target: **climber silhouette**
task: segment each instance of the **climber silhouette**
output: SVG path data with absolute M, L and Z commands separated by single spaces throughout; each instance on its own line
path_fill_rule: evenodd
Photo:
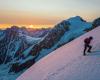
M 85 39 L 84 40 L 84 51 L 83 55 L 85 56 L 86 55 L 86 51 L 90 53 L 91 53 L 92 46 L 90 44 L 93 39 L 93 37 L 91 36 Z

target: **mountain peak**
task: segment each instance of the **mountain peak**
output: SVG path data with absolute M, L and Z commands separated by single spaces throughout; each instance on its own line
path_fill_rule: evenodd
M 75 16 L 75 18 L 77 18 L 81 19 L 83 18 L 79 16 Z
M 76 17 L 72 17 L 67 20 L 71 21 L 81 21 L 86 22 L 83 18 L 79 16 L 74 16 Z

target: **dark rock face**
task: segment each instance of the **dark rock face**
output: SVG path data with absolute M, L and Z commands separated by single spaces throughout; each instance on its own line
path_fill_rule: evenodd
M 93 27 L 96 27 L 100 26 L 100 18 L 98 18 L 94 20 L 93 23 Z
M 38 55 L 36 54 L 39 53 L 42 49 L 46 49 L 50 48 L 59 41 L 62 36 L 63 36 L 65 32 L 69 30 L 69 27 L 70 23 L 66 21 L 64 21 L 60 23 L 53 28 L 45 37 L 40 43 L 35 45 L 31 51 L 30 54 L 34 55 Z
M 7 28 L 6 30 L 0 30 L 0 64 L 4 64 L 3 63 L 5 64 L 10 63 L 11 65 L 10 70 L 9 72 L 13 71 L 14 72 L 18 72 L 30 67 L 31 65 L 35 63 L 35 62 L 34 58 L 28 59 L 28 60 L 26 59 L 32 55 L 33 54 L 29 54 L 29 52 L 28 52 L 24 54 L 24 50 L 25 51 L 38 42 L 38 41 L 34 43 L 32 43 L 28 42 L 27 38 L 27 36 L 29 36 L 28 38 L 34 36 L 33 38 L 36 37 L 40 37 L 40 38 L 44 36 L 48 33 L 50 29 L 46 29 L 34 30 L 31 29 L 31 31 L 25 28 L 20 28 L 16 26 L 12 26 L 11 28 Z M 23 61 L 24 61 L 24 63 L 20 63 Z M 26 57 L 25 54 L 28 54 Z
M 23 34 L 27 36 L 28 35 L 26 29 L 21 28 L 20 30 L 20 28 L 16 26 L 12 26 L 11 28 L 7 28 L 6 30 L 0 30 L 0 64 L 12 63 L 12 62 L 14 59 L 16 63 L 12 64 L 11 71 L 15 70 L 13 71 L 17 72 L 23 69 L 27 68 L 33 64 L 34 64 L 34 60 L 32 59 L 30 59 L 24 63 L 19 65 L 20 62 L 17 63 L 18 60 L 22 59 L 22 60 L 26 59 L 23 53 L 25 50 L 26 50 L 31 46 L 35 44 L 29 44 L 26 39 L 25 36 L 21 36 L 21 34 Z M 43 33 L 43 29 L 41 35 L 41 36 L 45 35 L 47 32 L 44 34 L 45 30 Z M 37 32 L 36 30 L 37 34 L 40 30 Z M 29 54 L 30 56 L 32 55 L 30 54 Z
M 19 62 L 12 64 L 12 65 L 9 71 L 9 72 L 13 72 L 17 73 L 27 68 L 28 68 L 34 64 L 36 62 L 32 59 L 30 60 L 29 60 L 22 64 L 17 63 Z
M 12 48 L 12 52 L 14 50 L 14 45 L 12 43 L 9 42 L 15 39 L 14 39 L 17 35 L 16 31 L 14 31 L 11 29 L 9 30 L 8 28 L 7 30 L 3 31 L 3 33 L 2 36 L 5 36 L 2 38 L 2 40 L 0 40 L 0 55 L 2 56 L 0 58 L 2 63 L 6 57 L 6 55 L 7 55 L 8 49 Z M 13 48 L 12 47 L 13 47 Z M 8 56 L 7 57 L 8 57 Z M 7 60 L 8 61 L 8 60 Z M 6 62 L 6 61 L 5 61 Z
M 21 52 L 29 46 L 22 37 L 19 36 L 19 34 L 18 30 L 19 28 L 18 29 L 15 25 L 14 27 L 4 30 L 2 36 L 4 36 L 0 41 L 0 54 L 1 58 L 0 56 L 0 62 L 1 64 L 4 63 L 10 62 L 12 59 L 13 61 L 14 55 L 15 57 L 20 56 Z

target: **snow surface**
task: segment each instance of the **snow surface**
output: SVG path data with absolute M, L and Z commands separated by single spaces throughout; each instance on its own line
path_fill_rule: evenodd
M 97 27 L 97 28 L 76 39 L 65 45 L 54 51 L 45 57 L 40 60 L 35 64 L 24 72 L 21 76 L 16 79 L 19 80 L 100 80 L 100 27 Z M 86 37 L 90 37 L 88 36 L 93 36 L 94 38 L 94 39 L 91 44 L 93 45 L 92 53 L 88 54 L 87 56 L 83 56 L 83 41 Z
M 41 38 L 37 38 L 28 36 L 24 36 L 26 37 L 26 41 L 29 43 L 33 44 L 36 43 L 41 40 Z
M 19 36 L 24 37 L 22 38 L 26 38 L 25 39 L 28 44 L 35 44 L 41 40 L 43 38 L 38 38 L 25 35 L 26 34 L 19 33 Z

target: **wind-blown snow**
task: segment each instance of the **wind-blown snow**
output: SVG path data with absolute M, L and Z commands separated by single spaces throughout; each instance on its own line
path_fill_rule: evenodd
M 97 28 L 76 39 L 67 44 L 56 50 L 51 53 L 45 57 L 43 58 L 31 67 L 18 78 L 16 79 L 19 80 L 100 80 L 100 27 L 97 27 Z M 83 56 L 83 41 L 86 37 L 90 37 L 88 36 L 92 36 L 94 37 L 94 41 L 93 39 L 92 44 L 93 46 L 92 53 L 88 53 L 88 55 L 87 56 Z

